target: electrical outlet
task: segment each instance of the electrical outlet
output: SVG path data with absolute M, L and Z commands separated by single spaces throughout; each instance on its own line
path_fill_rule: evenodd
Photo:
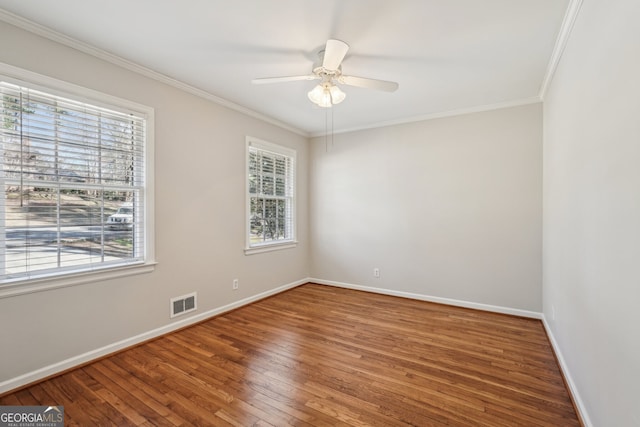
M 373 276 L 376 278 L 380 278 L 380 269 L 378 268 L 374 268 L 373 271 Z
M 555 307 L 553 304 L 551 307 L 551 317 L 552 321 L 555 321 Z
M 239 287 L 239 283 L 238 279 L 234 279 L 233 282 L 232 286 L 233 290 L 237 290 Z

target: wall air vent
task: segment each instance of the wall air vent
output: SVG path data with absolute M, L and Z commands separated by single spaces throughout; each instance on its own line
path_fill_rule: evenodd
M 196 298 L 197 300 L 197 293 L 195 292 L 190 294 L 170 299 L 170 316 L 171 318 L 185 314 L 197 310 Z

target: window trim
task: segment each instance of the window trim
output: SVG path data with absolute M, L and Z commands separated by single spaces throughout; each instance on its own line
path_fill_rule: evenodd
M 244 251 L 245 255 L 249 255 L 293 248 L 297 246 L 297 178 L 297 151 L 291 148 L 259 139 L 251 136 L 246 136 L 245 159 L 245 176 L 244 181 L 245 203 L 245 246 Z M 251 245 L 251 214 L 250 209 L 251 204 L 250 200 L 251 196 L 249 190 L 249 156 L 251 147 L 252 147 L 293 158 L 293 191 L 291 213 L 292 226 L 291 229 L 293 234 L 291 239 L 262 243 L 258 245 Z
M 143 191 L 145 203 L 144 216 L 145 231 L 144 250 L 144 260 L 127 264 L 98 266 L 89 269 L 64 271 L 0 284 L 0 299 L 30 293 L 106 280 L 150 272 L 154 270 L 156 263 L 155 259 L 154 184 L 154 109 L 150 107 L 104 93 L 0 62 L 0 79 L 21 86 L 26 86 L 44 92 L 97 106 L 135 114 L 144 117 L 146 121 L 144 152 L 145 187 Z

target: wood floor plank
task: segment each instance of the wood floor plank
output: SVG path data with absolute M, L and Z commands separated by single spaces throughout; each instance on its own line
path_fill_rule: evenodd
M 270 414 L 269 418 L 275 413 L 280 424 L 309 425 L 305 420 L 311 417 L 296 411 L 290 410 L 290 400 L 285 397 L 292 392 L 289 387 L 279 394 L 277 390 L 277 383 L 273 381 L 264 381 L 261 377 L 247 376 L 246 371 L 235 370 L 232 376 L 227 376 L 229 365 L 219 366 L 221 361 L 214 358 L 205 356 L 208 352 L 200 352 L 196 357 L 199 363 L 197 377 L 209 385 L 213 385 L 217 388 L 228 390 L 222 396 L 228 404 L 233 401 L 235 396 L 242 396 L 259 410 Z M 171 362 L 179 366 L 187 355 L 187 343 L 174 336 L 164 344 L 171 342 L 175 357 L 168 356 Z M 182 345 L 182 349 L 177 348 Z M 243 402 L 238 404 L 242 406 Z
M 108 360 L 104 360 L 105 363 L 93 364 L 81 369 L 82 373 L 86 374 L 85 380 L 89 381 L 89 378 L 105 386 L 96 393 L 113 406 L 134 424 L 141 425 L 148 421 L 152 421 L 154 425 L 174 425 L 148 405 L 149 399 L 139 399 L 136 397 L 135 388 L 131 387 L 131 383 L 125 380 L 126 376 L 122 377 L 115 374 L 115 372 L 108 368 Z
M 124 370 L 111 359 L 106 359 L 99 364 L 95 364 L 97 369 L 107 375 L 123 390 L 125 390 L 138 401 L 142 402 L 149 410 L 141 409 L 140 411 L 152 424 L 157 426 L 168 425 L 178 426 L 184 424 L 186 421 L 178 417 L 166 408 L 166 406 L 157 401 L 153 396 L 147 393 L 148 385 L 135 378 L 128 372 Z
M 0 397 L 1 405 L 21 404 L 64 405 L 66 425 L 206 426 L 330 426 L 580 426 L 574 409 L 541 321 L 314 284 L 306 284 L 111 356 L 43 382 Z

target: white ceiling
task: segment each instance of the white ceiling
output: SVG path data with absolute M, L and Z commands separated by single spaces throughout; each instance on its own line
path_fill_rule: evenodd
M 335 131 L 358 129 L 460 112 L 532 102 L 539 97 L 570 0 L 229 0 L 0 0 L 0 7 L 12 14 L 0 13 L 0 19 L 30 28 L 13 14 L 185 84 L 299 130 L 301 134 L 316 135 L 325 133 L 325 119 L 333 115 Z M 337 38 L 351 45 L 342 66 L 345 74 L 399 82 L 398 92 L 390 93 L 345 86 L 346 100 L 328 112 L 312 104 L 305 95 L 317 82 L 302 81 L 269 85 L 251 85 L 253 78 L 309 74 L 318 52 L 329 38 Z

